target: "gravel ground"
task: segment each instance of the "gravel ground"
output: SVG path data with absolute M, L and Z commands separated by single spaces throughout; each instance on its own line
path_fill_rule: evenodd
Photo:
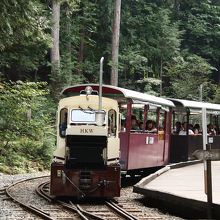
M 182 220 L 184 219 L 174 216 L 173 216 L 168 213 L 163 213 L 159 210 L 155 208 L 151 208 L 149 207 L 143 206 L 142 202 L 141 202 L 144 197 L 144 196 L 139 194 L 133 193 L 133 188 L 131 185 L 130 187 L 126 187 L 122 189 L 121 193 L 121 197 L 117 200 L 120 202 L 121 201 L 128 203 L 131 203 L 135 205 L 135 207 L 139 207 L 137 208 L 143 211 L 141 212 L 147 213 L 148 216 L 154 216 L 159 218 L 159 217 L 163 219 L 164 220 Z
M 121 193 L 121 197 L 117 200 L 128 203 L 133 203 L 135 200 L 135 206 L 137 207 L 144 212 L 154 216 L 162 217 L 162 219 L 167 220 L 181 220 L 181 218 L 175 217 L 170 215 L 166 213 L 165 214 L 160 212 L 159 210 L 154 208 L 144 207 L 142 203 L 140 202 L 143 197 L 143 196 L 132 192 L 133 189 L 132 186 L 128 186 L 124 188 L 123 188 Z M 9 200 L 7 200 L 6 195 L 2 194 L 0 196 L 0 220 L 17 219 L 40 219 L 24 210 L 18 205 L 13 202 Z M 1 174 L 0 172 L 0 190 L 20 180 L 26 179 L 27 178 L 40 176 L 49 175 L 49 171 L 47 172 L 42 172 L 29 174 L 7 175 Z M 39 198 L 39 203 L 43 201 Z M 29 199 L 32 200 L 32 198 Z
M 19 205 L 10 200 L 8 200 L 6 195 L 2 193 L 0 195 L 0 220 L 12 220 L 17 219 L 15 220 L 25 219 L 32 220 L 39 219 L 39 218 L 20 207 Z M 45 172 L 42 172 L 27 174 L 7 175 L 0 173 L 0 190 L 20 180 L 26 179 L 32 177 L 42 176 L 45 175 L 49 175 L 49 171 Z
M 49 175 L 49 171 L 44 171 L 46 172 L 40 172 L 25 174 L 9 175 L 7 175 L 0 173 L 0 189 L 4 188 L 20 180 L 26 179 L 27 178 L 41 176 L 45 175 Z

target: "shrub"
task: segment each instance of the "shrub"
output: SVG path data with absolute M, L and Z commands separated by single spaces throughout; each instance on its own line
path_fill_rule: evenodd
M 20 81 L 15 83 L 1 83 L 0 86 L 0 164 L 0 171 L 9 173 L 28 172 L 34 170 L 41 170 L 49 167 L 51 161 L 51 157 L 55 141 L 54 134 L 54 122 L 53 118 L 54 112 L 52 106 L 55 104 L 47 98 L 48 92 L 46 83 L 22 82 Z M 6 169 L 8 165 L 11 169 Z

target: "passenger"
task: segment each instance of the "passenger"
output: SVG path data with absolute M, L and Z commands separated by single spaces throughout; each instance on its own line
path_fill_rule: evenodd
M 137 120 L 135 115 L 132 115 L 131 118 L 131 130 L 140 130 L 138 124 Z
M 65 136 L 66 135 L 67 123 L 67 113 L 65 113 L 64 117 L 64 121 L 62 123 L 60 127 L 60 132 L 62 136 Z
M 216 132 L 213 125 L 212 124 L 208 124 L 207 127 L 207 131 L 208 135 L 210 135 L 215 136 L 216 134 Z
M 187 124 L 185 121 L 182 125 L 182 129 L 180 130 L 179 135 L 187 135 L 186 128 L 187 130 Z M 188 129 L 188 134 L 190 135 L 194 135 L 194 132 L 190 129 Z
M 193 131 L 194 128 L 193 124 L 189 124 L 188 127 L 189 129 Z
M 139 122 L 139 128 L 140 130 L 144 130 L 145 128 L 144 127 L 144 123 L 143 122 Z
M 160 131 L 164 131 L 166 123 L 164 119 L 159 125 L 158 130 Z
M 216 135 L 220 134 L 219 133 L 219 128 L 218 124 L 215 124 L 214 127 L 215 132 L 216 130 Z
M 157 132 L 157 129 L 155 125 L 156 123 L 154 121 L 150 120 L 148 120 L 146 124 L 146 128 L 147 132 L 153 133 Z
M 125 131 L 126 130 L 126 126 L 125 121 L 123 118 L 121 121 L 121 131 Z
M 108 134 L 112 135 L 114 133 L 113 124 L 114 123 L 110 122 L 108 128 Z
M 175 124 L 175 128 L 173 132 L 173 134 L 178 135 L 182 127 L 180 120 L 179 122 L 178 120 Z
M 193 131 L 195 135 L 197 135 L 201 134 L 200 127 L 200 125 L 199 124 L 195 124 L 193 128 Z

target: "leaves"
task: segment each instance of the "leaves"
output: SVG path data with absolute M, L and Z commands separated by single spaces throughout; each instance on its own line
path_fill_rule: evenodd
M 199 88 L 201 84 L 207 83 L 212 84 L 209 80 L 211 72 L 213 68 L 207 61 L 199 56 L 195 55 L 188 55 L 184 58 L 185 57 L 178 57 L 174 59 L 173 58 L 173 63 L 168 66 L 166 77 L 170 78 L 169 79 L 169 85 L 168 83 L 169 88 L 165 88 L 165 90 L 170 92 L 169 96 L 182 99 L 197 100 L 199 99 Z M 204 99 L 208 99 L 207 98 L 204 94 Z
M 50 37 L 47 31 L 49 27 L 49 23 L 46 16 L 47 12 L 45 6 L 37 0 L 32 1 L 22 0 L 19 1 L 15 0 L 5 0 L 0 2 L 0 29 L 1 33 L 0 38 L 0 51 L 1 49 L 0 58 L 0 70 L 4 70 L 4 74 L 10 74 L 9 76 L 13 75 L 14 78 L 19 79 L 21 72 L 30 71 L 38 69 L 39 64 L 42 62 L 45 55 L 50 44 Z M 12 70 L 16 70 L 16 75 Z
M 46 98 L 48 91 L 46 88 L 46 83 L 38 83 L 17 81 L 16 83 L 1 83 L 0 92 L 0 113 L 1 117 L 0 124 L 0 160 L 4 157 L 9 158 L 5 163 L 11 166 L 18 166 L 17 162 L 21 160 L 27 161 L 33 159 L 38 160 L 41 164 L 45 163 L 45 167 L 49 165 L 54 140 L 50 133 L 54 133 L 52 129 L 47 126 L 52 123 L 52 113 L 49 107 L 51 105 Z M 51 143 L 47 143 L 49 139 Z M 13 155 L 14 159 L 11 159 Z

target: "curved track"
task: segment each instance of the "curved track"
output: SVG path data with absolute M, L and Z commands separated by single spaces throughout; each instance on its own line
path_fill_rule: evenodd
M 81 219 L 79 215 L 66 210 L 66 209 L 62 208 L 62 206 L 58 204 L 53 204 L 52 201 L 47 201 L 43 198 L 39 203 L 39 197 L 35 192 L 35 187 L 43 182 L 45 182 L 45 178 L 48 178 L 47 182 L 48 184 L 49 176 L 40 176 L 42 177 L 37 177 L 31 178 L 16 182 L 5 189 L 7 196 L 14 202 L 18 204 L 24 208 L 26 210 L 33 215 L 33 219 L 36 219 L 36 215 L 38 218 L 41 217 L 41 219 L 53 220 L 64 219 L 68 220 L 69 219 L 77 219 L 75 220 Z
M 36 190 L 39 195 L 49 201 L 53 201 L 74 212 L 78 213 L 81 217 L 83 219 L 93 219 L 97 220 L 116 219 L 134 220 L 138 220 L 143 219 L 141 220 L 150 219 L 162 219 L 162 218 L 154 216 L 147 216 L 131 204 L 123 204 L 119 202 L 118 205 L 116 201 L 112 200 L 106 200 L 99 204 L 80 204 L 74 203 L 70 200 L 66 202 L 59 200 L 54 200 L 49 194 L 49 182 L 44 182 L 37 187 Z M 125 208 L 122 207 L 125 206 Z
M 43 176 L 39 177 L 31 178 L 17 182 L 11 185 L 5 189 L 8 197 L 12 200 L 17 203 L 25 209 L 30 214 L 31 212 L 34 220 L 36 215 L 42 219 L 58 220 L 59 219 L 70 219 L 97 220 L 117 220 L 122 219 L 129 220 L 133 220 L 166 219 L 161 215 L 153 212 L 143 211 L 142 207 L 136 205 L 134 199 L 132 199 L 128 202 L 123 196 L 121 198 L 117 198 L 117 200 L 105 200 L 100 201 L 94 200 L 74 200 L 66 199 L 62 198 L 62 200 L 57 198 L 51 197 L 49 191 L 49 176 Z M 122 189 L 123 193 L 124 195 L 124 189 Z

